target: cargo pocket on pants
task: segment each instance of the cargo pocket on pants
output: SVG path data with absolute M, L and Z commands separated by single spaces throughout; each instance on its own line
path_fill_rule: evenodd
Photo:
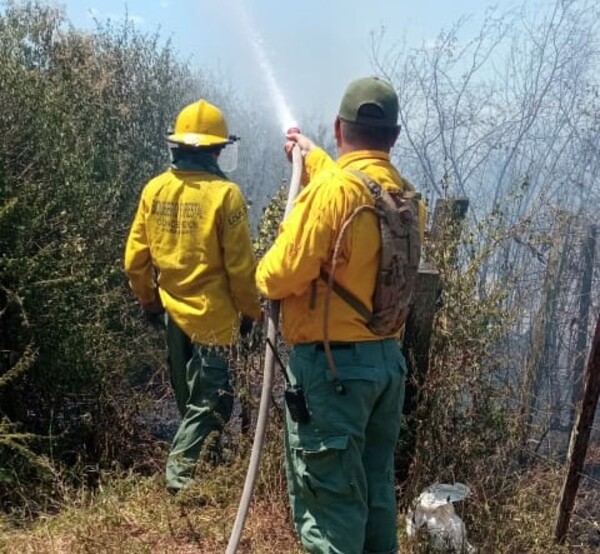
M 290 444 L 294 459 L 294 470 L 297 474 L 298 479 L 312 496 L 317 498 L 328 495 L 351 495 L 353 488 L 347 465 L 348 435 L 340 436 L 320 437 L 291 435 Z

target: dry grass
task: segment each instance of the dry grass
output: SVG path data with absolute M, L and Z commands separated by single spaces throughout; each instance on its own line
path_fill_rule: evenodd
M 242 462 L 209 470 L 192 489 L 174 498 L 164 490 L 162 477 L 143 478 L 132 475 L 110 479 L 92 495 L 71 498 L 59 515 L 43 517 L 24 529 L 0 520 L 0 552 L 29 554 L 162 553 L 217 553 L 225 550 L 236 513 L 245 467 Z M 600 546 L 600 488 L 593 482 L 583 480 L 566 546 L 556 546 L 552 539 L 552 529 L 563 472 L 546 466 L 523 474 L 493 496 L 484 496 L 475 486 L 473 496 L 456 509 L 467 524 L 468 537 L 480 553 L 532 554 L 595 553 Z M 248 517 L 239 550 L 239 554 L 298 553 L 302 552 L 291 523 L 285 489 L 277 470 L 279 456 L 268 451 L 254 503 Z M 417 554 L 429 552 L 425 539 L 410 542 L 404 535 L 404 518 L 399 515 L 400 552 Z
M 41 554 L 140 553 L 209 553 L 224 552 L 236 513 L 239 487 L 230 487 L 228 497 L 205 495 L 199 486 L 180 497 L 173 497 L 166 492 L 160 478 L 138 478 L 130 476 L 112 481 L 87 500 L 80 499 L 54 517 L 42 518 L 30 528 L 9 530 L 6 524 L 0 542 L 0 552 Z M 243 540 L 238 552 L 299 552 L 293 530 L 289 521 L 287 505 L 282 494 L 279 498 L 258 499 L 249 514 Z
M 199 465 L 197 484 L 174 497 L 165 490 L 163 476 L 142 477 L 138 475 L 108 476 L 92 495 L 80 492 L 64 499 L 63 508 L 57 515 L 43 517 L 17 528 L 14 521 L 0 515 L 0 552 L 32 554 L 161 553 L 201 553 L 212 554 L 225 551 L 236 514 L 246 471 L 246 443 L 236 444 L 239 456 L 227 451 L 224 464 L 216 467 L 202 460 Z M 290 519 L 283 477 L 280 437 L 273 432 L 264 451 L 260 477 L 255 488 L 255 499 L 247 519 L 238 553 L 288 553 L 301 552 Z
M 216 467 L 200 461 L 197 485 L 175 497 L 166 492 L 162 475 L 143 477 L 135 474 L 106 476 L 93 494 L 82 490 L 64 495 L 61 511 L 26 523 L 0 515 L 0 553 L 44 554 L 149 553 L 156 554 L 217 553 L 225 551 L 236 514 L 247 467 L 249 441 L 238 436 L 234 451 L 225 450 L 224 464 Z M 565 470 L 541 459 L 528 471 L 520 473 L 483 459 L 469 480 L 472 492 L 466 501 L 455 506 L 466 525 L 468 537 L 479 553 L 522 554 L 592 554 L 600 551 L 600 482 L 597 473 L 600 447 L 595 445 L 589 452 L 584 473 L 590 476 L 582 479 L 569 534 L 565 546 L 555 546 L 552 536 L 556 510 Z M 283 469 L 281 434 L 273 420 L 262 459 L 260 477 L 256 483 L 255 496 L 238 550 L 239 554 L 299 553 L 303 552 L 291 523 Z M 404 514 L 398 514 L 400 552 L 407 554 L 422 554 L 430 552 L 425 537 L 411 542 L 405 535 Z

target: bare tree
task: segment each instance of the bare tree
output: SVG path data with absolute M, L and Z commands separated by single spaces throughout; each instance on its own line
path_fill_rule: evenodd
M 560 422 L 563 407 L 572 401 L 563 391 L 571 390 L 570 353 L 568 342 L 571 322 L 579 312 L 577 300 L 580 288 L 579 260 L 585 221 L 595 221 L 600 208 L 600 120 L 598 116 L 599 6 L 591 0 L 557 0 L 546 6 L 527 4 L 503 13 L 489 8 L 478 32 L 468 38 L 465 17 L 419 49 L 409 49 L 404 45 L 386 46 L 385 33 L 372 37 L 372 56 L 375 69 L 394 84 L 400 99 L 400 120 L 403 130 L 395 154 L 403 170 L 426 194 L 431 204 L 439 196 L 466 196 L 472 201 L 462 261 L 481 259 L 478 276 L 478 297 L 484 300 L 499 285 L 508 289 L 502 306 L 514 314 L 514 324 L 503 347 L 519 354 L 506 368 L 505 385 L 530 391 L 524 396 L 514 393 L 513 398 L 538 398 L 537 409 L 525 406 L 526 420 L 534 421 L 538 412 L 548 421 Z

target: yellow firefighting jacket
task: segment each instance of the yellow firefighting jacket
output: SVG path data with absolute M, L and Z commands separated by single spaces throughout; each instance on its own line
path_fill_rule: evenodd
M 319 277 L 321 267 L 329 271 L 336 239 L 342 226 L 357 206 L 374 203 L 371 194 L 364 183 L 347 169 L 360 170 L 386 189 L 414 190 L 412 186 L 400 176 L 385 152 L 364 150 L 343 155 L 336 163 L 323 150 L 316 148 L 305 157 L 305 172 L 310 181 L 298 196 L 289 217 L 281 226 L 279 235 L 274 244 L 258 264 L 256 280 L 260 292 L 270 299 L 282 299 L 283 335 L 288 342 L 293 344 L 324 341 L 324 301 L 327 283 Z M 371 212 L 363 212 L 354 219 L 346 233 L 336 265 L 335 280 L 370 309 L 379 262 L 380 236 L 377 216 Z M 334 292 L 330 292 L 328 338 L 332 341 L 365 341 L 382 339 L 367 328 L 364 319 Z M 424 230 L 424 207 L 421 214 L 421 226 Z
M 169 169 L 149 182 L 144 188 L 126 245 L 124 266 L 132 289 L 143 305 L 154 300 L 156 283 L 163 306 L 168 314 L 193 341 L 202 344 L 226 345 L 235 340 L 240 312 L 257 320 L 260 314 L 258 294 L 254 281 L 255 261 L 252 248 L 245 201 L 237 185 L 207 172 L 187 171 Z

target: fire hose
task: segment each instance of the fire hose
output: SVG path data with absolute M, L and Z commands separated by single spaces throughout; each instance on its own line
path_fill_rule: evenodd
M 243 490 L 235 521 L 225 554 L 234 554 L 237 550 L 250 504 L 258 471 L 267 427 L 274 372 L 275 358 L 275 352 L 268 345 L 276 344 L 279 321 L 280 301 L 269 301 L 267 325 L 267 347 L 265 351 L 265 357 L 262 388 L 255 434 L 249 463 Z M 303 162 L 299 146 L 295 145 L 292 149 L 292 170 L 287 200 L 284 215 L 284 221 L 292 209 L 294 200 L 299 190 L 301 178 Z M 296 129 L 291 129 L 287 132 L 300 132 Z

